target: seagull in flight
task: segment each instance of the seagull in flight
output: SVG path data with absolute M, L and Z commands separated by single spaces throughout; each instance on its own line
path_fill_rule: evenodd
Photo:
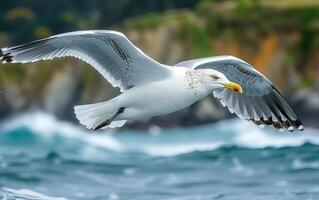
M 98 103 L 83 105 L 78 105 L 74 107 L 75 114 L 80 123 L 90 129 L 113 128 L 123 126 L 127 120 L 143 119 L 155 116 L 164 115 L 185 108 L 211 94 L 217 98 L 223 106 L 228 108 L 231 113 L 235 113 L 238 117 L 250 121 L 259 126 L 271 125 L 280 130 L 303 130 L 303 126 L 299 118 L 280 93 L 266 77 L 256 70 L 253 66 L 238 58 L 231 56 L 217 56 L 184 61 L 172 66 L 159 63 L 148 56 L 130 42 L 125 35 L 119 32 L 106 30 L 88 30 L 64 33 L 21 45 L 5 48 L 1 48 L 0 57 L 3 63 L 26 63 L 68 56 L 77 58 L 87 63 L 94 68 L 108 81 L 115 87 L 120 87 L 121 94 L 110 100 Z

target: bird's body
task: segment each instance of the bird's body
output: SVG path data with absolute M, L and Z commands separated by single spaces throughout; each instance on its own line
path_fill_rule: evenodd
M 229 110 L 245 120 L 249 120 L 258 125 L 272 125 L 276 128 L 292 131 L 296 129 L 302 130 L 303 127 L 300 120 L 279 92 L 268 79 L 246 62 L 231 56 L 219 56 L 185 61 L 172 66 L 160 64 L 146 55 L 136 47 L 121 33 L 114 31 L 98 31 L 80 31 L 67 33 L 54 36 L 22 45 L 1 49 L 0 58 L 3 62 L 24 63 L 69 56 L 83 60 L 93 67 L 115 87 L 119 87 L 122 93 L 113 99 L 99 103 L 75 106 L 75 113 L 80 122 L 88 128 L 97 129 L 109 127 L 113 128 L 123 126 L 127 120 L 142 119 L 167 114 L 182 109 L 211 94 L 220 100 L 223 106 L 227 106 Z
M 130 120 L 143 119 L 155 116 L 159 116 L 180 110 L 190 105 L 203 98 L 211 93 L 209 89 L 200 84 L 200 72 L 182 67 L 171 71 L 169 78 L 164 80 L 153 82 L 140 86 L 134 87 L 124 92 L 113 100 L 115 102 L 116 108 L 124 107 L 125 111 L 116 118 L 119 120 Z M 190 76 L 193 74 L 192 79 Z M 172 87 L 173 84 L 176 87 Z

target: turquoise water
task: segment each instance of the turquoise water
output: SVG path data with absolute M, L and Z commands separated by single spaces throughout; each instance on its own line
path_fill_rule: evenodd
M 262 200 L 275 199 L 290 200 L 299 199 L 310 200 L 319 199 L 319 131 L 314 129 L 307 129 L 302 133 L 282 133 L 268 129 L 261 129 L 241 120 L 230 120 L 208 125 L 192 128 L 179 128 L 167 130 L 162 130 L 156 126 L 144 133 L 126 130 L 116 134 L 109 131 L 91 134 L 92 133 L 78 126 L 55 120 L 52 116 L 41 113 L 34 113 L 19 116 L 3 122 L 0 126 L 0 199 L 46 199 L 81 199 L 85 200 L 158 199 L 183 200 L 203 199 L 240 200 L 255 199 Z

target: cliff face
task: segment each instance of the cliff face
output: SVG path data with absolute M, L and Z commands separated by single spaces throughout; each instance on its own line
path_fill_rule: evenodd
M 147 54 L 160 62 L 173 65 L 180 61 L 200 57 L 228 54 L 242 58 L 252 64 L 270 79 L 288 98 L 288 100 L 295 108 L 307 125 L 318 126 L 313 119 L 319 112 L 319 77 L 319 40 L 318 35 L 319 25 L 319 7 L 306 7 L 301 9 L 264 4 L 251 4 L 247 5 L 237 4 L 232 1 L 227 4 L 215 4 L 204 1 L 194 10 L 179 10 L 169 11 L 162 14 L 151 14 L 126 20 L 114 28 L 125 33 L 129 39 Z M 119 94 L 119 90 L 113 88 L 96 72 L 84 63 L 71 58 L 63 58 L 54 60 L 22 65 L 18 64 L 11 64 L 0 66 L 0 116 L 4 117 L 20 111 L 34 109 L 42 109 L 48 111 L 65 120 L 75 121 L 73 113 L 73 105 L 91 103 L 107 100 Z M 162 117 L 151 119 L 151 121 L 162 126 L 191 125 L 208 122 L 231 116 L 212 96 L 181 111 Z M 143 128 L 149 125 L 149 121 L 131 123 L 130 127 Z

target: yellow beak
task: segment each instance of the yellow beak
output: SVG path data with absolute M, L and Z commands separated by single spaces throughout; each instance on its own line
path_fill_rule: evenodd
M 224 87 L 228 89 L 232 90 L 239 93 L 243 93 L 242 87 L 238 84 L 233 82 L 230 82 L 225 84 L 224 83 Z

